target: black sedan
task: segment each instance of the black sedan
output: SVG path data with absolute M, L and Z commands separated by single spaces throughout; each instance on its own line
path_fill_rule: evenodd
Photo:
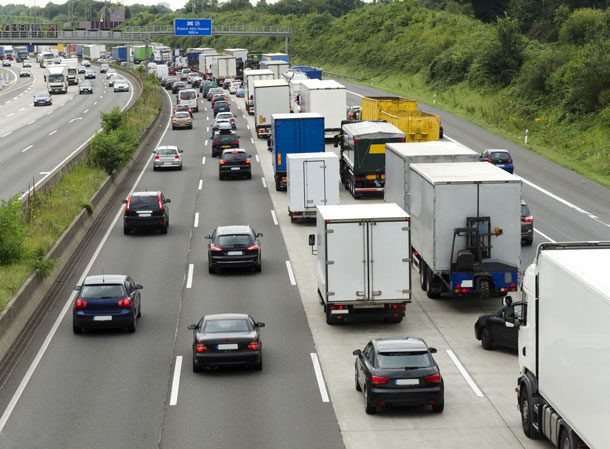
M 247 179 L 251 179 L 251 166 L 250 155 L 248 155 L 244 149 L 234 149 L 232 150 L 224 150 L 219 161 L 219 179 L 223 180 L 229 177 L 244 177 Z
M 444 384 L 439 368 L 432 356 L 436 349 L 428 346 L 421 338 L 413 337 L 372 339 L 363 350 L 357 349 L 352 353 L 357 356 L 355 363 L 355 389 L 363 393 L 366 414 L 375 414 L 379 406 L 420 406 L 431 405 L 434 412 L 442 412 L 444 408 Z
M 516 351 L 518 348 L 518 326 L 515 326 L 517 320 L 523 320 L 525 306 L 523 302 L 517 302 L 513 303 L 511 298 L 508 296 L 503 299 L 504 307 L 494 314 L 483 315 L 478 318 L 475 324 L 475 337 L 482 342 L 482 347 L 487 350 L 493 349 L 495 347 L 505 347 Z
M 223 132 L 215 133 L 212 142 L 212 156 L 215 157 L 220 156 L 225 149 L 234 148 L 239 148 L 239 137 L 235 133 L 231 132 Z
M 262 356 L 262 344 L 260 329 L 266 325 L 261 322 L 255 322 L 249 315 L 232 313 L 233 314 L 222 314 L 206 315 L 196 324 L 189 325 L 188 329 L 193 331 L 193 372 L 199 372 L 209 367 L 228 366 L 248 366 L 260 371 L 263 365 Z
M 136 284 L 130 276 L 124 275 L 113 275 L 105 274 L 101 275 L 88 276 L 83 283 L 75 288 L 79 293 L 73 305 L 73 331 L 76 335 L 92 328 L 126 328 L 130 332 L 135 332 L 137 319 L 141 316 L 141 297 L 140 292 L 142 285 Z
M 52 105 L 52 96 L 47 92 L 40 92 L 34 95 L 34 106 L 45 105 Z
M 239 226 L 220 226 L 215 229 L 212 235 L 206 235 L 205 238 L 209 240 L 208 247 L 208 259 L 209 273 L 214 273 L 222 267 L 241 267 L 250 268 L 259 273 L 262 269 L 262 255 L 260 237 L 264 237 L 262 233 L 256 233 L 252 227 L 248 225 L 241 225 Z
M 175 94 L 178 93 L 179 90 L 187 88 L 187 86 L 186 82 L 182 81 L 177 81 L 173 83 L 171 87 L 171 92 Z
M 529 208 L 525 201 L 521 200 L 521 245 L 531 246 L 533 242 L 534 224 L 534 217 L 532 216 Z

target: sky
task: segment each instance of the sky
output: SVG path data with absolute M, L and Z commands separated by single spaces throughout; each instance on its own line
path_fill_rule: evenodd
M 112 2 L 115 3 L 119 3 L 125 5 L 129 5 L 137 3 L 151 6 L 157 4 L 161 2 L 166 2 L 170 4 L 172 9 L 176 10 L 182 8 L 186 4 L 187 0 L 124 0 L 120 2 Z M 0 0 L 0 5 L 15 4 L 21 4 L 28 5 L 33 4 L 37 6 L 41 7 L 47 4 L 49 2 L 46 0 Z M 54 0 L 53 3 L 58 4 L 63 4 L 68 0 Z M 257 0 L 250 0 L 252 4 L 256 4 Z M 268 0 L 268 3 L 273 3 L 275 0 Z

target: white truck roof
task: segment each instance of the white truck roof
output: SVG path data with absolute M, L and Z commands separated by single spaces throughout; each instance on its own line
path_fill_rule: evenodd
M 252 70 L 246 69 L 244 72 L 244 76 L 264 75 L 268 74 L 273 75 L 273 73 L 271 70 L 267 69 Z
M 379 219 L 383 220 L 392 219 L 403 219 L 407 220 L 410 216 L 400 207 L 394 203 L 380 203 L 378 204 L 362 204 L 340 205 L 317 206 L 320 216 L 325 220 L 341 220 L 350 221 L 364 219 Z
M 478 154 L 477 152 L 466 147 L 458 143 L 453 142 L 432 141 L 428 142 L 422 142 L 400 143 L 402 142 L 387 143 L 386 147 L 404 158 L 406 157 L 427 156 L 440 156 L 467 155 Z
M 608 272 L 608 262 L 610 259 L 610 249 L 598 249 L 594 250 L 587 249 L 559 250 L 555 251 L 550 249 L 542 252 L 545 258 L 560 266 L 564 267 L 570 272 L 581 279 L 590 288 L 596 291 L 601 295 L 610 300 L 610 285 L 606 279 Z
M 390 123 L 378 121 L 364 121 L 360 122 L 348 123 L 342 126 L 344 133 L 354 138 L 366 138 L 370 139 L 381 138 L 405 138 L 405 133 Z
M 317 152 L 313 153 L 290 153 L 286 154 L 286 159 L 292 159 L 296 160 L 303 159 L 307 160 L 312 159 L 338 159 L 338 155 L 333 152 Z M 285 114 L 288 115 L 290 114 Z
M 267 87 L 275 87 L 284 86 L 288 87 L 288 83 L 286 81 L 282 80 L 272 79 L 274 80 L 255 80 L 253 84 L 254 88 Z
M 505 182 L 520 183 L 520 179 L 497 167 L 490 163 L 484 162 L 454 162 L 452 163 L 434 163 L 412 164 L 411 169 L 417 172 L 425 179 L 432 184 L 469 184 L 477 182 Z
M 316 113 L 301 113 L 297 114 L 291 113 L 276 113 L 272 114 L 272 119 L 293 119 L 295 120 L 313 118 L 323 118 L 322 114 Z
M 313 90 L 338 89 L 345 89 L 345 86 L 341 84 L 334 80 L 324 80 L 312 79 L 308 79 L 303 81 L 302 85 L 307 87 L 308 89 Z

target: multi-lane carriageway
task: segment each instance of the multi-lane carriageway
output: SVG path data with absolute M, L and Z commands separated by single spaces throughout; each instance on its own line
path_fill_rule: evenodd
M 527 440 L 521 429 L 514 388 L 518 372 L 516 355 L 507 351 L 483 351 L 472 332 L 477 315 L 498 310 L 500 300 L 452 299 L 430 300 L 414 285 L 414 302 L 408 306 L 406 319 L 401 324 L 367 323 L 327 326 L 316 295 L 315 261 L 306 242 L 312 226 L 290 224 L 285 193 L 274 191 L 270 156 L 263 141 L 253 138 L 253 120 L 244 114 L 243 100 L 232 98 L 241 144 L 253 155 L 253 180 L 218 181 L 217 160 L 211 157 L 209 128 L 213 120 L 207 101 L 195 116 L 195 129 L 173 131 L 165 126 L 158 131 L 159 144 L 178 144 L 184 151 L 185 169 L 181 172 L 152 172 L 150 152 L 137 168 L 90 238 L 82 244 L 76 269 L 64 275 L 56 302 L 11 370 L 2 370 L 0 400 L 0 448 L 171 448 L 194 447 L 225 448 L 401 448 L 549 448 L 549 443 Z M 513 153 L 518 174 L 525 179 L 524 194 L 536 218 L 535 242 L 570 238 L 609 239 L 610 198 L 604 189 L 462 121 L 441 113 L 447 136 L 473 148 L 506 147 Z M 352 350 L 362 346 L 372 337 L 393 335 L 419 335 L 439 350 L 436 356 L 446 383 L 445 412 L 440 416 L 423 409 L 391 409 L 373 417 L 365 414 L 361 394 L 354 391 Z M 206 313 L 243 311 L 268 324 L 263 331 L 264 371 L 228 370 L 195 375 L 191 369 L 191 333 L 185 328 Z M 120 332 L 94 332 L 81 336 L 72 335 L 70 309 L 74 297 L 71 289 L 83 275 L 104 272 L 126 272 L 143 285 L 143 315 L 135 335 Z M 263 234 L 263 273 L 229 272 L 209 275 L 204 236 L 217 225 L 247 223 Z M 121 200 L 129 190 L 160 189 L 172 200 L 169 234 L 146 233 L 124 236 L 121 229 Z M 360 95 L 381 94 L 366 87 L 349 85 L 348 102 L 358 104 Z M 523 266 L 531 261 L 535 247 L 523 249 Z M 342 204 L 356 202 L 341 190 Z

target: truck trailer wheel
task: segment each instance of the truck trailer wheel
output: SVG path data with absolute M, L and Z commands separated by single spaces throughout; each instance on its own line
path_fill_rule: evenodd
M 428 286 L 427 281 L 427 268 L 425 262 L 422 261 L 424 260 L 420 260 L 420 267 L 419 272 L 420 284 L 422 291 L 426 291 Z
M 439 281 L 433 278 L 433 274 L 431 270 L 426 269 L 427 289 L 427 294 L 428 298 L 433 299 L 439 299 L 442 291 L 442 288 Z
M 531 439 L 539 439 L 540 436 L 537 430 L 533 428 L 532 419 L 532 415 L 533 415 L 531 403 L 528 394 L 527 387 L 523 386 L 522 387 L 520 395 L 519 405 L 521 417 L 522 427 L 525 435 Z
M 479 285 L 479 296 L 481 300 L 485 300 L 489 299 L 490 295 L 490 284 L 488 279 L 481 279 Z
M 281 191 L 281 182 L 279 178 L 277 176 L 275 179 L 275 187 L 276 191 Z

